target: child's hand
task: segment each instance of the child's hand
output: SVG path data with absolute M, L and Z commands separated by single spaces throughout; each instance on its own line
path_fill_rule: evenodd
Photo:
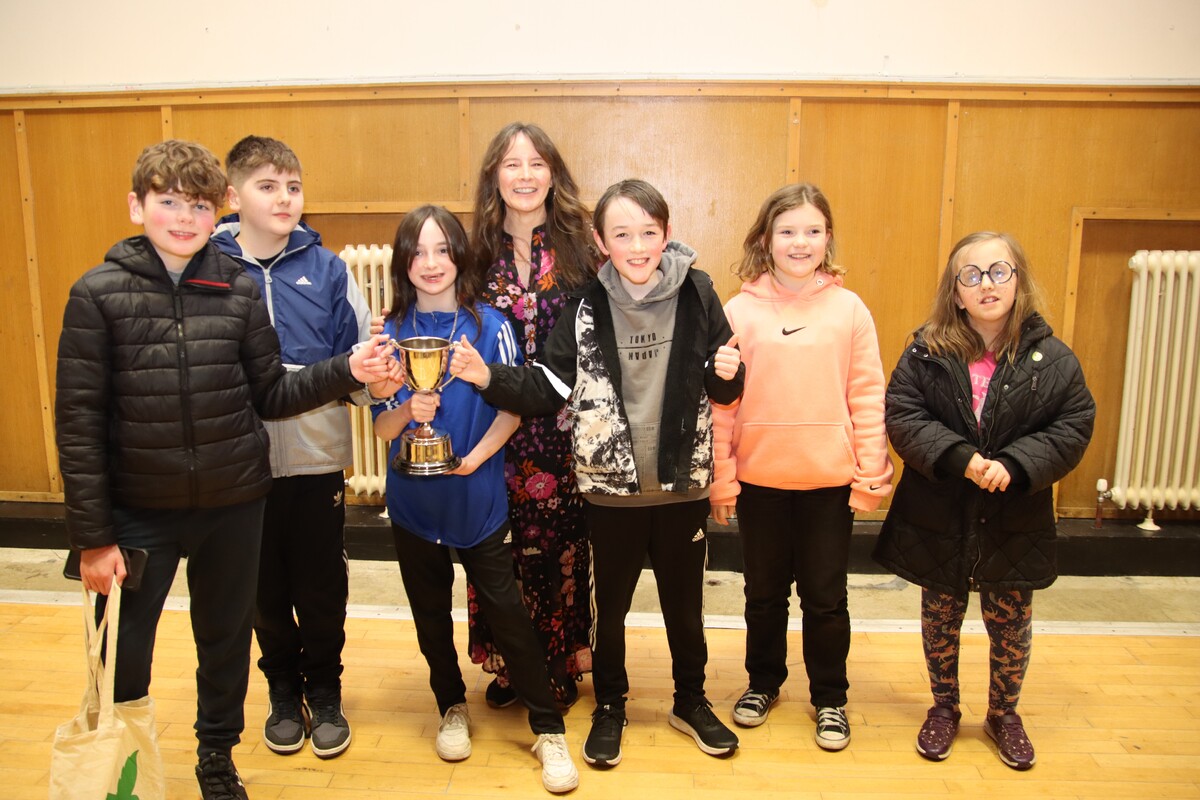
M 968 464 L 963 476 L 977 484 L 978 484 L 988 463 L 977 451 L 972 457 Z
M 992 492 L 998 490 L 1003 492 L 1007 489 L 1011 481 L 1010 474 L 1001 462 L 994 460 L 986 461 L 986 466 L 977 483 L 980 488 Z
M 369 331 L 371 335 L 376 335 L 382 333 L 384 329 L 384 322 L 390 310 L 385 308 L 381 310 L 380 316 L 372 317 Z
M 985 459 L 977 452 L 970 461 L 964 474 L 982 489 L 991 492 L 998 490 L 1005 491 L 1011 482 L 1011 476 L 1002 463 L 998 461 Z
M 391 356 L 389 360 L 390 365 L 389 372 L 386 378 L 368 384 L 368 390 L 370 395 L 375 398 L 384 398 L 393 396 L 405 384 L 406 376 L 402 360 Z
M 490 370 L 478 352 L 473 348 L 464 334 L 456 346 L 450 365 L 450 373 L 482 389 L 487 387 L 490 382 Z
M 388 379 L 392 372 L 394 359 L 392 355 L 394 351 L 389 342 L 388 336 L 374 335 L 368 341 L 356 345 L 349 358 L 352 376 L 362 384 L 368 384 Z
M 711 515 L 714 521 L 721 525 L 728 525 L 730 519 L 736 519 L 736 506 L 732 505 L 725 505 L 711 504 Z
M 724 380 L 732 380 L 736 375 L 741 362 L 740 352 L 737 348 L 739 335 L 735 333 L 729 340 L 726 345 L 719 347 L 713 359 L 715 374 Z
M 469 453 L 461 459 L 460 465 L 447 474 L 462 476 L 467 476 L 472 474 L 478 468 L 479 464 L 473 457 L 473 454 Z
M 109 595 L 114 574 L 119 584 L 123 584 L 126 574 L 124 560 L 117 544 L 113 544 L 108 546 L 86 549 L 81 552 L 80 575 L 84 588 L 102 595 Z
M 440 404 L 440 394 L 436 392 L 420 392 L 413 394 L 409 402 L 412 419 L 418 423 L 431 423 Z

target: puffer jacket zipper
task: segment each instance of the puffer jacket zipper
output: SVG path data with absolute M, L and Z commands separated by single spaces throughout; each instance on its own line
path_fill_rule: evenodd
M 195 508 L 199 503 L 199 492 L 191 400 L 187 349 L 183 323 L 182 288 L 174 285 L 173 294 L 176 344 L 180 381 L 181 420 L 184 439 L 184 446 L 187 456 L 189 506 Z

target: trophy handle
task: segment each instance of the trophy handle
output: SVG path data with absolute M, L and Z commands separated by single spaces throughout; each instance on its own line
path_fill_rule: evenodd
M 437 391 L 441 391 L 454 380 L 458 376 L 452 375 L 439 386 Z M 454 349 L 459 343 L 451 341 L 447 351 L 447 356 L 449 359 L 449 354 L 453 352 Z

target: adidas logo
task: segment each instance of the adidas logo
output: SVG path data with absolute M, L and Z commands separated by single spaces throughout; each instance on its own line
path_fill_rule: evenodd
M 506 535 L 502 543 L 505 544 L 513 544 L 513 536 L 510 530 Z
M 691 541 L 694 542 L 698 542 L 704 540 L 705 536 L 703 529 L 698 529 L 696 534 L 693 537 Z
M 296 285 L 301 286 L 309 286 L 313 285 L 311 281 L 305 276 L 301 276 L 296 282 Z

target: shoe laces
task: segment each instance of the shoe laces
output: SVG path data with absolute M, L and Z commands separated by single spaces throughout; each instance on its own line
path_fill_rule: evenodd
M 689 722 L 694 725 L 698 724 L 705 727 L 711 726 L 715 724 L 721 724 L 713 711 L 710 703 L 706 700 L 698 703 L 691 712 Z
M 465 730 L 469 728 L 469 717 L 465 704 L 460 703 L 455 705 L 448 709 L 438 730 L 456 729 L 460 728 Z
M 625 721 L 624 710 L 610 705 L 603 705 L 596 708 L 592 715 L 593 721 L 593 728 L 599 728 L 600 732 L 607 734 L 618 732 L 624 727 Z
M 761 715 L 770 705 L 773 699 L 768 693 L 750 690 L 744 693 L 736 705 L 739 707 L 751 710 L 756 714 Z
M 271 711 L 273 715 L 283 719 L 296 719 L 302 716 L 301 706 L 303 701 L 299 695 L 286 691 L 272 691 L 268 693 L 271 706 Z
M 843 709 L 835 707 L 820 707 L 818 711 L 817 728 L 824 730 L 834 730 L 840 732 L 844 732 L 848 731 L 848 724 Z
M 214 800 L 236 800 L 239 796 L 237 790 L 243 785 L 230 759 L 219 754 L 211 754 L 200 763 L 200 782 L 204 790 L 205 797 Z
M 537 741 L 531 749 L 538 754 L 543 764 L 554 761 L 569 760 L 569 751 L 563 734 L 552 734 L 544 733 L 538 735 Z
M 318 704 L 314 703 L 310 705 L 313 727 L 326 723 L 339 724 L 343 716 L 341 710 L 340 703 L 324 703 Z

